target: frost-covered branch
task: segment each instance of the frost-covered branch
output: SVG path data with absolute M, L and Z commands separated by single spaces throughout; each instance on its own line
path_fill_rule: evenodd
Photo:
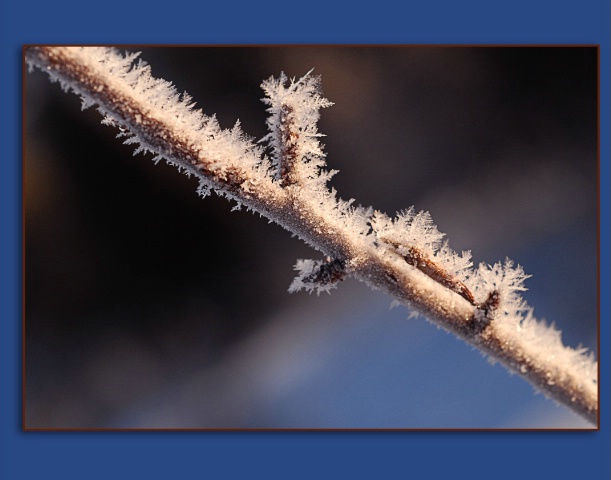
M 598 414 L 597 364 L 591 353 L 562 345 L 559 331 L 534 318 L 532 310 L 520 296 L 527 274 L 509 260 L 492 266 L 483 264 L 473 268 L 469 252 L 455 253 L 437 229 L 428 213 L 416 211 L 413 207 L 393 217 L 343 200 L 326 184 L 335 171 L 328 172 L 317 126 L 319 109 L 332 104 L 321 95 L 319 78 L 308 73 L 300 80 L 289 80 L 284 75 L 264 81 L 262 85 L 269 114 L 268 122 L 269 134 L 257 143 L 245 136 L 238 124 L 230 130 L 221 129 L 216 120 L 196 110 L 188 94 L 179 94 L 170 83 L 152 77 L 150 67 L 134 54 L 122 55 L 113 49 L 92 47 L 29 47 L 26 52 L 27 63 L 46 72 L 67 91 L 71 90 L 81 97 L 84 108 L 95 105 L 103 116 L 104 123 L 118 127 L 125 142 L 137 144 L 136 152 L 153 152 L 155 161 L 164 160 L 200 180 L 198 191 L 203 197 L 213 191 L 279 224 L 322 253 L 325 260 L 299 260 L 295 268 L 300 272 L 289 290 L 328 291 L 347 276 L 352 276 L 375 288 L 383 290 L 409 308 L 455 334 L 531 382 L 541 392 L 574 410 L 596 425 Z

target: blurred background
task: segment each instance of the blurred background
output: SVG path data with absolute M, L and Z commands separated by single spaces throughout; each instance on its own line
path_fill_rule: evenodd
M 100 125 L 100 116 L 93 108 L 82 112 L 77 96 L 65 94 L 40 71 L 25 74 L 24 151 L 26 386 L 26 428 L 590 428 L 586 421 L 537 393 L 522 379 L 487 361 L 478 351 L 421 318 L 408 320 L 405 307 L 389 309 L 391 299 L 349 278 L 329 295 L 287 294 L 296 259 L 320 256 L 277 226 L 244 211 L 230 213 L 233 204 L 213 196 L 202 200 L 194 193 L 198 183 L 166 165 L 157 165 L 116 139 L 117 130 Z M 216 114 L 222 127 L 229 128 L 239 119 L 245 132 L 258 140 L 266 134 L 261 81 L 282 71 L 298 78 L 311 69 L 322 77 L 323 92 L 336 105 L 323 111 L 320 125 L 329 167 L 340 171 L 331 182 L 343 198 L 390 213 L 411 206 L 428 211 L 455 250 L 472 250 L 474 261 L 493 263 L 510 257 L 532 275 L 524 295 L 536 313 L 562 330 L 564 344 L 597 351 L 598 236 L 597 117 L 597 50 L 593 48 L 337 47 L 193 48 L 138 48 L 156 76 L 171 80 L 180 92 L 187 91 L 207 114 Z

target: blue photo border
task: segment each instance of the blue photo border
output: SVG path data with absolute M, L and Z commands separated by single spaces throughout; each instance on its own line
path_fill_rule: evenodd
M 497 2 L 486 0 L 416 2 L 378 2 L 371 4 L 316 2 L 251 2 L 133 3 L 110 0 L 100 4 L 60 0 L 45 2 L 2 2 L 0 14 L 1 58 L 1 106 L 0 209 L 1 215 L 0 382 L 0 478 L 9 480 L 46 478 L 79 479 L 140 478 L 314 478 L 446 478 L 467 475 L 471 478 L 585 478 L 611 478 L 609 400 L 610 278 L 610 137 L 610 28 L 611 12 L 609 0 L 516 0 Z M 109 43 L 131 44 L 337 44 L 575 44 L 600 45 L 600 70 L 601 292 L 600 317 L 601 411 L 599 432 L 118 432 L 23 432 L 21 420 L 21 286 L 22 280 L 21 191 L 21 123 L 22 45 L 37 43 Z

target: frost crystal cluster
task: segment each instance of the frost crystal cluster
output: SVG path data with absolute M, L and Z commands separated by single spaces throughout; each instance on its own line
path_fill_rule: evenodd
M 455 253 L 434 224 L 428 212 L 416 212 L 413 206 L 391 218 L 383 213 L 342 200 L 326 184 L 335 172 L 327 169 L 317 124 L 320 109 L 333 105 L 322 96 L 319 78 L 308 73 L 299 80 L 290 80 L 283 74 L 263 82 L 269 134 L 255 144 L 241 130 L 239 123 L 229 130 L 222 130 L 214 117 L 204 116 L 187 94 L 179 94 L 171 83 L 153 77 L 149 66 L 133 54 L 122 55 L 113 49 L 88 47 L 30 47 L 25 55 L 29 66 L 39 68 L 81 97 L 83 108 L 95 105 L 104 117 L 104 123 L 118 127 L 126 143 L 137 144 L 136 152 L 151 152 L 155 161 L 164 160 L 200 180 L 199 194 L 206 195 L 214 191 L 280 224 L 323 254 L 324 260 L 299 260 L 295 268 L 299 274 L 290 286 L 290 291 L 328 292 L 347 276 L 352 276 L 388 293 L 401 303 L 455 334 L 524 377 L 545 394 L 568 406 L 593 422 L 597 419 L 597 365 L 591 353 L 564 347 L 558 331 L 535 319 L 531 309 L 520 296 L 527 274 L 509 260 L 491 266 L 482 263 L 473 269 L 470 252 Z
M 325 167 L 323 148 L 318 141 L 318 137 L 324 136 L 317 131 L 317 122 L 320 116 L 319 109 L 331 106 L 331 102 L 322 97 L 320 91 L 320 78 L 311 76 L 311 71 L 297 82 L 292 80 L 289 86 L 285 86 L 288 79 L 283 72 L 279 79 L 271 78 L 263 82 L 262 88 L 267 96 L 262 101 L 270 106 L 267 110 L 270 114 L 267 123 L 270 133 L 261 140 L 270 143 L 272 151 L 272 159 L 275 170 L 274 175 L 275 179 L 285 185 L 315 183 L 331 177 L 331 172 L 322 175 Z

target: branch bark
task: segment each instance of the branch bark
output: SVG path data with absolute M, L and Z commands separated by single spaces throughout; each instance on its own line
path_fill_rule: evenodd
M 309 280 L 321 278 L 336 280 L 347 274 L 383 291 L 480 350 L 530 382 L 535 388 L 596 424 L 598 417 L 597 365 L 590 357 L 561 345 L 556 348 L 560 354 L 571 357 L 572 361 L 559 363 L 553 354 L 541 355 L 538 342 L 520 335 L 520 325 L 507 325 L 495 314 L 499 303 L 497 291 L 484 292 L 483 300 L 477 303 L 467 285 L 450 275 L 421 249 L 405 249 L 377 234 L 371 223 L 359 230 L 353 225 L 369 217 L 364 211 L 357 211 L 331 193 L 318 190 L 322 183 L 305 183 L 291 170 L 297 161 L 296 133 L 289 130 L 295 126 L 293 107 L 285 105 L 282 111 L 289 124 L 277 126 L 279 142 L 284 142 L 285 149 L 278 153 L 280 171 L 270 175 L 271 164 L 264 158 L 262 149 L 244 140 L 240 130 L 222 131 L 188 106 L 188 100 L 181 103 L 177 97 L 158 101 L 153 92 L 156 88 L 169 97 L 160 83 L 146 83 L 147 67 L 143 64 L 133 67 L 133 58 L 126 58 L 121 66 L 115 52 L 114 63 L 104 59 L 103 55 L 96 59 L 80 47 L 40 47 L 26 48 L 26 60 L 30 67 L 37 67 L 83 98 L 84 105 L 96 104 L 108 123 L 116 125 L 132 137 L 127 141 L 140 143 L 138 150 L 154 151 L 157 160 L 162 158 L 200 179 L 202 192 L 214 191 L 278 223 L 331 259 L 325 265 L 329 272 L 310 273 Z M 198 122 L 199 128 L 191 127 Z

